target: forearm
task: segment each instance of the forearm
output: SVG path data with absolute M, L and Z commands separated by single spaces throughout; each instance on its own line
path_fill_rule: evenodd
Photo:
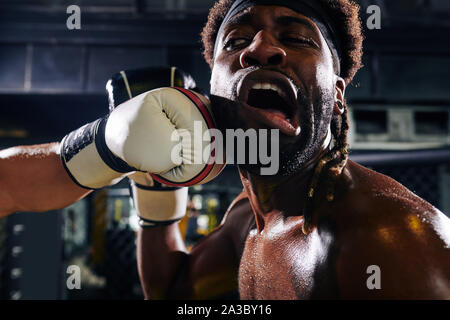
M 68 175 L 62 164 L 59 153 L 59 143 L 51 143 L 42 145 L 22 146 L 14 147 L 0 151 L 0 217 L 18 211 L 34 211 L 39 212 L 62 208 L 73 203 L 88 194 L 90 191 L 77 186 Z
M 152 229 L 140 230 L 138 238 L 138 267 L 142 286 L 147 299 L 214 299 L 237 294 L 237 274 L 240 256 L 229 237 L 230 233 L 239 235 L 239 230 L 221 225 L 200 241 L 188 252 L 185 247 L 177 225 L 173 224 L 167 227 L 156 227 Z
M 181 277 L 185 276 L 182 269 L 187 265 L 188 254 L 179 230 L 177 222 L 167 226 L 160 226 L 152 228 L 140 229 L 138 234 L 137 251 L 138 268 L 142 287 L 146 299 L 161 299 L 174 297 L 172 291 L 177 280 Z M 177 292 L 177 296 L 183 293 Z

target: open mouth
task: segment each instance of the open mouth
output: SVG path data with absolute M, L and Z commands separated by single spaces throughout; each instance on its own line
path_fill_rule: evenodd
M 296 95 L 296 91 L 294 86 L 284 75 L 279 72 L 260 69 L 249 73 L 242 79 L 237 88 L 240 101 L 250 116 L 269 127 L 277 129 L 288 135 L 295 136 L 299 135 L 300 129 L 296 115 L 297 110 Z
M 293 115 L 293 110 L 289 106 L 289 104 L 284 95 L 281 88 L 273 84 L 267 83 L 255 83 L 248 93 L 248 97 L 246 102 L 249 106 L 274 112 L 279 111 L 285 116 L 288 121 L 290 121 Z

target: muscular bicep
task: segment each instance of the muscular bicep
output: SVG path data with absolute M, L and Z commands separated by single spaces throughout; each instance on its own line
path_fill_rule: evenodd
M 196 299 L 202 299 L 226 297 L 238 297 L 238 273 L 240 261 L 246 239 L 249 231 L 254 226 L 254 217 L 247 199 L 242 196 L 234 202 L 226 214 L 220 226 L 193 248 L 190 254 L 188 271 L 191 284 L 192 296 Z
M 87 194 L 89 190 L 81 188 L 74 183 L 68 175 L 63 166 L 59 154 L 59 144 L 57 143 L 15 147 L 0 151 L 0 217 L 16 211 L 45 211 L 62 208 L 78 200 Z
M 177 225 L 172 225 L 140 230 L 138 236 L 138 246 L 137 250 L 138 260 L 138 267 L 142 285 L 146 298 L 151 299 L 211 299 L 221 297 L 237 292 L 237 276 L 238 264 L 234 247 L 232 242 L 226 234 L 223 227 L 218 228 L 198 243 L 189 253 L 186 249 Z
M 253 215 L 247 200 L 242 198 L 238 203 L 234 203 L 227 212 L 220 226 L 195 245 L 190 252 L 186 250 L 177 225 L 140 230 L 138 240 L 138 263 L 141 281 L 146 297 L 152 299 L 156 298 L 197 299 L 232 298 L 238 298 L 238 288 L 237 283 L 239 264 L 247 235 L 254 222 Z
M 235 249 L 232 242 L 222 230 L 218 229 L 204 239 L 192 249 L 184 263 L 178 278 L 174 284 L 174 293 L 184 291 L 190 299 L 210 299 L 233 295 L 237 298 L 237 276 L 239 264 L 239 260 L 236 256 Z

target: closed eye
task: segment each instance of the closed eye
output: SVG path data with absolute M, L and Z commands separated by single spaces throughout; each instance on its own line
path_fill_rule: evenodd
M 283 37 L 282 39 L 281 37 L 281 42 L 295 45 L 310 46 L 317 48 L 320 48 L 315 41 L 309 38 L 299 37 Z
M 245 47 L 248 43 L 250 41 L 246 38 L 232 38 L 225 42 L 224 49 L 226 49 L 228 51 Z

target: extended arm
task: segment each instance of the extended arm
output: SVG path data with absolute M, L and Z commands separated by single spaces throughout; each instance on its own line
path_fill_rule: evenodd
M 45 211 L 66 206 L 86 195 L 90 189 L 100 188 L 114 184 L 132 172 L 137 171 L 149 172 L 176 185 L 204 183 L 219 173 L 224 164 L 203 165 L 195 164 L 192 160 L 204 152 L 203 145 L 198 146 L 192 139 L 183 144 L 171 139 L 173 133 L 190 126 L 197 118 L 190 115 L 211 117 L 206 97 L 184 89 L 162 88 L 146 92 L 123 103 L 106 116 L 83 126 L 66 135 L 60 144 L 50 144 L 16 147 L 0 151 L 0 215 L 4 216 L 15 211 Z M 194 158 L 182 158 L 180 163 L 180 154 L 188 154 Z M 205 128 L 213 124 L 201 120 Z M 166 113 L 179 122 L 173 123 Z M 186 148 L 183 153 L 179 146 Z
M 76 185 L 68 175 L 62 164 L 59 153 L 59 143 L 44 144 L 29 146 L 19 146 L 6 149 L 0 151 L 0 218 L 16 211 L 34 211 L 39 212 L 62 208 L 78 200 L 88 194 L 90 191 Z

